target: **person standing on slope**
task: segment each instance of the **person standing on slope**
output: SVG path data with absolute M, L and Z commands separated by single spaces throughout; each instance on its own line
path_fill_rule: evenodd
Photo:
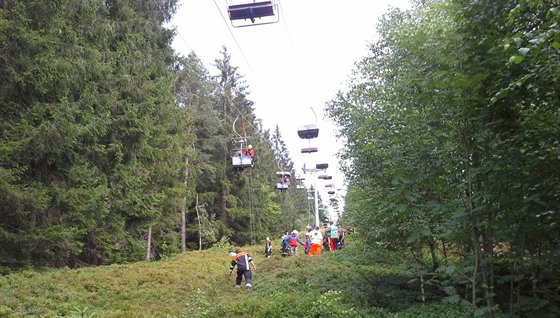
M 330 249 L 332 252 L 336 251 L 338 242 L 338 226 L 335 225 L 333 221 L 332 222 L 331 220 L 330 225 L 328 228 L 329 237 L 329 241 L 330 245 L 329 244 Z
M 247 290 L 252 290 L 252 278 L 250 266 L 251 264 L 256 272 L 256 267 L 250 254 L 241 251 L 241 249 L 237 248 L 231 262 L 229 275 L 231 276 L 233 270 L 237 265 L 237 270 L 236 283 L 235 287 L 240 288 L 243 276 L 245 277 L 246 287 Z
M 316 226 L 315 229 L 310 232 L 310 236 L 311 244 L 309 252 L 309 256 L 318 255 L 322 254 L 321 253 L 323 241 L 323 236 L 321 233 L 319 226 Z

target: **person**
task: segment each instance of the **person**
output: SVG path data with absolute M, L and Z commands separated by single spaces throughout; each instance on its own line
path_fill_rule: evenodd
M 297 255 L 297 250 L 298 244 L 304 245 L 304 244 L 301 240 L 298 235 L 300 233 L 295 230 L 294 230 L 289 238 L 290 254 L 291 255 Z
M 254 162 L 255 152 L 252 148 L 252 145 L 248 145 L 247 150 L 246 148 L 243 154 L 245 156 L 250 156 L 251 158 L 251 163 L 253 166 Z
M 330 250 L 329 237 L 329 231 L 327 223 L 326 225 L 325 223 L 321 229 L 321 233 L 323 237 L 323 250 L 328 251 Z
M 289 239 L 291 236 L 288 231 L 285 231 L 284 235 L 282 236 L 281 251 L 282 256 L 285 257 L 289 254 Z
M 307 254 L 309 253 L 310 245 L 311 247 L 310 231 L 308 231 L 310 230 L 306 231 L 306 238 L 304 248 L 305 246 L 305 254 Z
M 323 236 L 321 233 L 319 226 L 316 226 L 315 229 L 310 232 L 311 247 L 310 247 L 308 255 L 311 256 L 316 255 L 320 255 L 321 253 L 323 241 Z
M 265 253 L 265 257 L 268 258 L 271 256 L 272 252 L 272 242 L 270 238 L 271 237 L 266 237 Z
M 328 229 L 329 240 L 330 246 L 329 246 L 331 251 L 333 252 L 336 251 L 338 240 L 338 228 L 334 223 L 332 220 Z
M 340 249 L 344 248 L 345 246 L 344 237 L 345 239 L 345 232 L 343 227 L 339 225 L 338 228 L 338 244 L 337 248 Z
M 289 175 L 285 175 L 282 182 L 284 183 L 282 184 L 285 184 L 289 186 L 291 184 L 291 180 Z
M 252 290 L 252 278 L 250 266 L 251 264 L 253 268 L 256 272 L 256 267 L 252 258 L 250 254 L 241 251 L 241 249 L 237 248 L 231 262 L 229 275 L 231 276 L 233 270 L 237 265 L 237 270 L 236 283 L 235 287 L 240 288 L 243 276 L 245 277 L 246 287 L 247 290 Z

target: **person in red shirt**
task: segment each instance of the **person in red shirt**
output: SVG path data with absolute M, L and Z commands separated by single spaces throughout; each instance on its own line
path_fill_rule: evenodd
M 243 153 L 244 156 L 250 156 L 251 158 L 251 164 L 255 163 L 254 162 L 255 152 L 252 148 L 252 145 L 248 145 L 248 146 Z

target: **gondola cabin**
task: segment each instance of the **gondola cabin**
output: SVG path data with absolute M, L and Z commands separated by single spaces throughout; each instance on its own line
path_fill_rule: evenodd
M 316 164 L 316 169 L 319 170 L 323 170 L 327 169 L 329 165 L 327 164 L 329 163 L 319 163 L 321 164 Z
M 311 124 L 309 125 L 305 125 L 301 126 L 298 130 L 298 136 L 303 139 L 310 139 L 317 138 L 318 136 L 319 130 L 316 124 Z
M 228 13 L 232 26 L 237 27 L 241 27 L 264 24 L 276 23 L 279 19 L 277 12 L 278 7 L 276 1 L 262 1 L 256 2 L 234 4 L 228 6 Z
M 301 153 L 314 153 L 318 151 L 318 148 L 316 147 L 306 147 L 308 148 L 303 148 L 301 149 Z

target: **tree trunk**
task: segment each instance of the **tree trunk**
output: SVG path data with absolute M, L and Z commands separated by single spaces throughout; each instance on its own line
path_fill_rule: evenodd
M 201 222 L 198 207 L 198 192 L 196 195 L 195 209 L 197 214 L 198 223 L 199 227 L 199 250 L 202 250 L 202 239 Z
M 186 213 L 187 195 L 186 193 L 183 199 L 183 204 L 181 210 L 181 248 L 182 252 L 186 252 L 187 251 L 186 244 Z M 185 164 L 184 181 L 185 191 L 189 190 L 188 189 L 188 183 L 189 169 L 188 171 L 189 159 L 185 157 Z
M 420 279 L 421 295 L 421 299 L 422 303 L 425 303 L 426 300 L 425 295 L 424 282 L 424 278 L 422 273 L 420 273 Z
M 146 252 L 145 261 L 150 261 L 153 259 L 152 248 L 151 250 L 152 242 L 152 226 L 149 226 L 148 230 L 147 241 L 147 247 Z

